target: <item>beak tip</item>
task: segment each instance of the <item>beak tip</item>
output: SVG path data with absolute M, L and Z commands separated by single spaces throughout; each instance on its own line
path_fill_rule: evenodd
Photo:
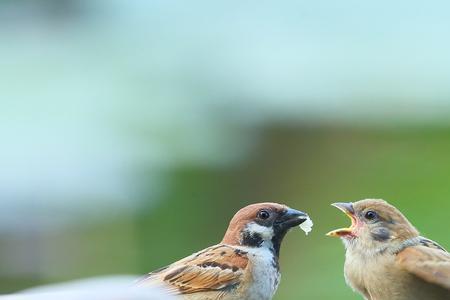
M 291 208 L 287 208 L 285 212 L 282 216 L 281 223 L 286 228 L 291 228 L 302 224 L 310 218 L 307 213 L 297 210 Z
M 290 208 L 288 208 L 286 214 L 289 216 L 305 219 L 305 220 L 309 218 L 308 214 L 302 211 L 297 210 Z

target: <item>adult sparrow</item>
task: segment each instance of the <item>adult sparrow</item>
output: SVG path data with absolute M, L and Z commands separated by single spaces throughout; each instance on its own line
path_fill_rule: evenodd
M 280 280 L 279 263 L 280 246 L 285 235 L 291 228 L 299 225 L 306 221 L 310 222 L 307 214 L 276 203 L 259 203 L 245 207 L 238 211 L 232 219 L 222 241 L 218 244 L 207 248 L 149 274 L 137 283 L 141 286 L 163 285 L 176 295 L 180 295 L 184 300 L 270 300 L 276 291 Z
M 334 203 L 333 205 L 344 212 L 352 221 L 351 227 L 339 229 L 330 232 L 326 235 L 342 238 L 346 249 L 346 255 L 344 271 L 347 284 L 369 300 L 450 300 L 450 255 L 445 249 L 435 242 L 420 235 L 416 229 L 398 209 L 382 200 L 365 199 L 354 203 Z

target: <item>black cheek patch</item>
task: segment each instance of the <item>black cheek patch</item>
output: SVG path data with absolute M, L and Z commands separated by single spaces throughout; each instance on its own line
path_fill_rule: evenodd
M 390 239 L 390 232 L 388 229 L 384 228 L 378 228 L 371 232 L 371 235 L 374 240 L 382 242 Z
M 254 247 L 258 247 L 262 244 L 263 240 L 260 234 L 255 233 L 251 233 L 247 231 L 245 231 L 242 236 L 242 240 L 241 244 L 247 246 Z

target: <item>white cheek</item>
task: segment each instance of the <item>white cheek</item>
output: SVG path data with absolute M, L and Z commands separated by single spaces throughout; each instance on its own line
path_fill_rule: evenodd
M 247 225 L 247 230 L 251 233 L 256 233 L 260 235 L 264 240 L 271 240 L 274 235 L 274 232 L 272 227 L 268 227 L 262 226 L 253 222 Z

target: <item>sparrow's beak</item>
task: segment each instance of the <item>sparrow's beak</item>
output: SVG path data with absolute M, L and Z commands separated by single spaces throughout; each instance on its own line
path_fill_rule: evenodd
M 294 209 L 288 208 L 287 208 L 286 212 L 275 222 L 283 228 L 286 229 L 297 226 L 301 224 L 306 221 L 310 217 L 305 213 Z
M 350 236 L 354 235 L 354 230 L 356 226 L 357 222 L 354 209 L 352 203 L 334 203 L 331 205 L 337 208 L 346 214 L 351 220 L 351 226 L 347 228 L 342 228 L 331 231 L 326 234 L 327 236 L 334 237 L 339 237 Z

